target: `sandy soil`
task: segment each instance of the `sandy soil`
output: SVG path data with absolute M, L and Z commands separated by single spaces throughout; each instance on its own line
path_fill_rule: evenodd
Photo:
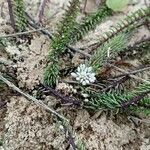
M 50 115 L 43 110 L 32 103 L 29 102 L 24 98 L 20 96 L 12 96 L 7 99 L 9 102 L 6 109 L 0 110 L 0 139 L 3 143 L 2 148 L 0 145 L 0 150 L 6 149 L 7 150 L 34 150 L 32 149 L 41 150 L 66 150 L 68 145 L 64 134 L 54 122 Z M 136 127 L 132 122 L 128 120 L 128 116 L 121 115 L 109 117 L 103 112 L 92 116 L 85 110 L 71 110 L 65 109 L 60 112 L 67 116 L 66 117 L 70 119 L 76 136 L 84 142 L 87 150 L 150 150 L 150 124 L 140 123 Z M 19 81 L 18 86 L 25 89 L 31 90 L 43 80 L 43 73 L 50 44 L 50 40 L 42 34 L 33 34 L 30 43 L 19 38 L 15 41 L 17 42 L 12 44 L 17 46 L 18 53 L 14 55 L 13 51 L 9 51 L 9 56 L 0 52 L 0 57 L 6 60 L 9 60 L 16 73 L 17 80 Z M 99 38 L 102 33 L 108 30 L 110 26 L 114 25 L 118 19 L 122 18 L 124 15 L 136 10 L 145 6 L 144 0 L 140 0 L 136 5 L 130 5 L 120 13 L 116 13 L 113 17 L 109 18 L 103 23 L 90 33 L 82 40 L 74 46 L 78 48 L 85 47 L 89 44 L 95 43 Z M 43 19 L 43 24 L 50 27 L 49 31 L 54 32 L 58 21 L 60 20 L 69 0 L 50 0 L 45 11 L 45 16 Z M 13 33 L 13 30 L 10 25 L 7 7 L 7 2 L 4 0 L 0 0 L 0 35 L 3 35 Z M 39 4 L 39 0 L 25 0 L 26 7 L 26 11 L 33 15 L 36 20 L 36 16 Z M 137 32 L 135 36 L 131 42 L 139 40 L 141 38 L 149 35 L 149 31 L 147 29 L 142 27 Z M 86 11 L 88 13 L 95 11 L 98 7 L 94 0 L 88 0 Z M 53 96 L 47 96 L 45 101 L 51 107 L 55 105 L 57 101 Z M 136 59 L 134 60 L 130 61 L 135 67 L 142 63 Z M 76 54 L 71 62 L 76 65 L 76 61 L 80 55 Z M 145 78 L 150 78 L 144 74 Z

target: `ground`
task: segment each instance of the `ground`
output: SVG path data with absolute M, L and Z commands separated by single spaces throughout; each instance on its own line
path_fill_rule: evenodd
M 64 132 L 60 130 L 60 126 L 55 123 L 51 116 L 41 108 L 32 103 L 27 101 L 27 99 L 19 95 L 20 96 L 9 96 L 7 99 L 7 107 L 0 110 L 0 142 L 4 143 L 0 146 L 0 150 L 6 149 L 7 150 L 64 150 L 68 148 L 68 143 L 65 138 Z M 75 136 L 83 141 L 87 150 L 150 150 L 150 126 L 149 122 L 139 122 L 135 125 L 129 118 L 129 116 L 123 115 L 109 115 L 105 112 L 99 112 L 93 115 L 89 114 L 86 110 L 80 109 L 74 109 L 72 110 L 65 108 L 59 111 L 69 119 L 75 132 Z M 13 50 L 9 52 L 9 57 L 0 52 L 0 57 L 5 60 L 9 59 L 11 66 L 15 72 L 18 82 L 19 80 L 18 86 L 23 89 L 31 91 L 33 95 L 37 91 L 32 91 L 43 79 L 43 74 L 46 62 L 46 59 L 51 41 L 45 36 L 39 33 L 34 33 L 31 37 L 31 41 L 23 41 L 19 37 L 15 39 L 17 44 L 17 54 L 14 55 Z M 88 45 L 96 42 L 101 34 L 109 29 L 109 27 L 116 23 L 118 19 L 122 18 L 124 15 L 141 8 L 145 7 L 145 0 L 140 0 L 134 5 L 130 4 L 122 11 L 124 12 L 117 13 L 112 17 L 107 19 L 107 21 L 99 26 L 93 31 L 89 33 L 86 37 L 75 45 L 76 48 L 88 47 Z M 50 0 L 45 10 L 45 15 L 43 19 L 43 23 L 52 34 L 55 31 L 56 25 L 59 20 L 61 20 L 64 10 L 68 4 L 68 0 Z M 0 0 L 0 35 L 10 34 L 13 33 L 13 29 L 11 28 L 10 23 L 7 6 L 7 2 L 4 0 Z M 29 13 L 37 20 L 36 16 L 39 4 L 39 0 L 25 0 L 26 10 Z M 132 40 L 131 43 L 149 35 L 147 28 L 141 27 Z M 98 6 L 98 1 L 88 0 L 87 6 L 85 10 L 88 13 L 95 11 Z M 51 107 L 55 106 L 57 99 L 51 96 L 47 96 L 44 101 Z M 76 53 L 71 63 L 75 65 L 79 64 L 78 59 L 79 55 Z M 135 58 L 134 60 L 129 60 L 133 65 L 135 67 L 142 63 Z M 139 118 L 145 118 L 146 120 L 150 119 L 149 116 L 139 116 Z M 149 78 L 148 74 L 143 74 L 144 78 Z M 82 4 L 81 8 L 83 8 Z

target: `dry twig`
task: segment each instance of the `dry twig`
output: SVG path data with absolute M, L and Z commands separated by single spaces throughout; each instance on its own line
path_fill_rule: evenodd
M 146 92 L 141 93 L 133 97 L 133 98 L 128 101 L 121 104 L 122 109 L 123 108 L 126 108 L 131 105 L 136 104 L 141 100 L 147 95 L 150 93 L 150 91 L 146 91 Z
M 34 20 L 27 12 L 26 15 L 30 21 L 28 21 L 29 25 L 34 28 L 36 29 L 40 28 L 40 26 L 36 24 L 35 20 Z M 66 48 L 70 49 L 72 51 L 77 52 L 87 57 L 91 57 L 91 55 L 84 52 L 82 50 L 76 49 L 68 45 L 66 45 Z M 52 40 L 53 40 L 53 36 L 50 32 L 49 34 L 49 31 L 45 30 L 40 30 L 40 32 L 41 32 L 45 35 L 46 35 Z M 29 22 L 31 21 L 34 23 Z
M 125 82 L 125 81 L 129 79 L 129 77 L 127 76 L 123 76 L 125 77 L 122 77 L 119 79 L 115 81 L 111 84 L 106 87 L 107 88 L 102 89 L 102 92 L 106 92 L 120 84 Z
M 146 71 L 150 70 L 150 66 L 148 66 L 143 68 L 142 68 L 134 70 L 135 71 L 131 71 L 128 73 L 123 73 L 119 75 L 112 77 L 114 80 L 114 78 L 118 78 L 121 77 L 135 74 Z
M 78 100 L 74 98 L 73 98 L 63 95 L 57 91 L 53 89 L 50 87 L 49 87 L 42 85 L 42 87 L 43 87 L 45 91 L 41 91 L 46 94 L 47 93 L 51 93 L 56 97 L 61 99 L 61 102 L 67 104 L 65 103 L 70 103 L 70 105 L 79 106 L 81 105 L 81 102 Z
M 141 123 L 150 124 L 150 120 L 148 119 L 141 119 L 134 116 L 129 116 L 128 119 L 134 121 L 136 121 L 137 123 L 137 121 Z
M 38 100 L 34 97 L 30 95 L 27 93 L 25 93 L 11 82 L 9 81 L 4 77 L 3 76 L 1 72 L 0 73 L 0 80 L 1 80 L 6 84 L 12 89 L 16 91 L 31 101 L 32 101 L 39 106 L 40 106 L 50 113 L 51 113 L 56 116 L 60 119 L 63 120 L 68 121 L 65 117 L 57 113 L 57 112 L 50 108 L 40 100 Z
M 14 30 L 16 30 L 15 21 L 13 13 L 13 11 L 12 6 L 13 8 L 11 0 L 7 0 L 8 5 L 9 13 L 11 24 Z
M 107 64 L 110 66 L 114 68 L 118 71 L 129 75 L 130 77 L 139 81 L 139 80 L 146 83 L 150 84 L 150 81 L 148 81 L 144 79 L 134 75 L 131 75 L 130 72 L 124 70 L 114 65 L 110 64 Z
M 48 29 L 49 28 L 51 27 L 44 27 L 46 28 L 41 28 L 33 30 L 26 31 L 24 32 L 20 32 L 12 34 L 4 35 L 0 35 L 0 38 L 3 38 L 14 37 L 27 34 L 38 32 L 44 30 Z
M 40 4 L 37 16 L 38 22 L 37 20 L 38 23 L 42 22 L 42 18 L 44 14 L 44 9 L 46 5 L 47 0 L 41 0 L 40 3 Z

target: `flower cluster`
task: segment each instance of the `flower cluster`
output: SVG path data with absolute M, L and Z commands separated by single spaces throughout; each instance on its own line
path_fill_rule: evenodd
M 6 48 L 7 53 L 9 53 L 11 55 L 20 55 L 20 51 L 19 50 L 16 46 L 10 45 L 9 44 Z
M 92 70 L 92 67 L 88 67 L 84 64 L 82 64 L 76 69 L 78 70 L 74 73 L 75 72 L 71 73 L 72 77 L 76 78 L 77 82 L 78 81 L 83 85 L 87 85 L 87 84 L 95 82 L 96 78 L 95 79 L 95 74 Z
M 73 86 L 65 83 L 59 83 L 56 88 L 58 90 L 62 92 L 64 92 L 62 93 L 66 95 L 71 94 L 76 94 L 77 93 L 76 89 L 73 88 Z

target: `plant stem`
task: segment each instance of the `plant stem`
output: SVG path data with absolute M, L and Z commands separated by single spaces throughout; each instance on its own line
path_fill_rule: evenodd
M 142 68 L 132 71 L 131 71 L 128 73 L 123 73 L 117 76 L 112 77 L 114 80 L 114 78 L 118 78 L 124 76 L 126 76 L 139 73 L 142 72 L 150 70 L 150 66 Z
M 142 81 L 143 82 L 150 84 L 150 81 L 148 81 L 137 76 L 133 75 L 129 75 L 131 78 Z M 124 70 L 118 67 L 111 64 L 108 64 L 113 67 L 117 70 L 121 72 L 126 74 L 130 74 L 130 72 Z
M 46 5 L 47 0 L 41 0 L 38 12 L 37 16 L 38 20 L 38 23 L 42 22 L 42 18 L 44 13 L 44 9 Z
M 87 0 L 85 0 L 84 5 L 82 12 L 83 13 L 85 13 L 86 6 L 87 4 Z
M 19 32 L 12 34 L 4 35 L 0 36 L 0 38 L 3 38 L 14 37 L 27 34 L 38 32 L 44 30 L 48 29 L 49 28 L 51 27 L 44 27 L 46 28 L 41 28 L 33 30 L 31 30 L 23 32 Z
M 1 72 L 0 73 L 0 80 L 1 80 L 6 84 L 12 89 L 16 91 L 28 99 L 32 101 L 39 106 L 40 106 L 50 113 L 51 113 L 56 116 L 62 120 L 68 121 L 65 117 L 57 113 L 57 112 L 50 108 L 40 100 L 38 100 L 34 97 L 30 95 L 27 93 L 25 93 L 11 82 L 4 77 L 3 76 Z
M 121 104 L 121 107 L 124 108 L 125 108 L 131 105 L 136 104 L 148 94 L 150 93 L 150 91 L 145 91 L 147 92 L 140 93 L 140 94 L 135 96 L 130 100 L 126 102 Z
M 48 90 L 43 92 L 46 93 L 51 93 L 55 96 L 61 99 L 62 103 L 66 103 L 64 104 L 68 103 L 72 104 L 76 106 L 80 106 L 81 104 L 81 102 L 75 99 L 71 98 L 67 96 L 65 96 L 61 94 L 57 91 L 53 89 L 50 87 L 43 85 L 41 86 L 43 86 L 45 90 Z
M 7 0 L 8 5 L 9 13 L 11 24 L 14 30 L 16 31 L 15 21 L 13 13 L 13 9 L 11 8 L 13 7 L 12 4 L 11 0 Z
M 106 35 L 107 35 L 107 37 L 103 36 L 101 38 L 99 42 L 94 44 L 96 45 L 94 46 L 95 48 L 96 49 L 106 42 L 110 39 L 112 38 L 117 34 L 123 31 L 125 30 L 123 29 L 126 29 L 131 25 L 140 20 L 144 18 L 150 14 L 150 11 L 149 13 L 147 9 L 147 12 L 144 12 L 144 10 L 137 10 L 139 11 L 134 12 L 136 13 L 131 14 L 130 18 L 128 19 L 130 19 L 129 22 L 128 23 L 126 19 L 122 20 L 121 25 L 123 26 L 118 27 L 120 28 L 114 26 L 113 28 L 112 26 L 112 31 L 114 32 L 111 32 L 111 30 L 103 34 Z M 138 12 L 141 12 L 139 13 L 143 12 L 144 13 L 139 16 L 135 14 L 137 13 L 136 12 L 137 12 L 138 15 Z M 133 19 L 131 19 L 132 18 L 133 16 Z
M 87 57 L 91 57 L 91 55 L 78 49 L 76 49 L 68 45 L 66 45 L 66 48 L 70 49 L 72 51 L 77 52 Z M 40 26 L 36 24 L 35 20 L 27 13 L 26 14 L 26 15 L 28 18 L 29 19 L 33 22 L 34 23 L 32 23 L 28 21 L 29 25 L 36 29 L 40 28 Z M 53 39 L 53 35 L 48 32 L 50 31 L 44 30 L 40 30 L 40 32 L 41 32 L 45 35 L 47 35 L 52 41 Z
M 130 78 L 127 76 L 125 76 L 123 77 L 118 80 L 114 82 L 110 85 L 102 90 L 102 92 L 106 92 L 113 88 L 119 84 L 123 83 Z

